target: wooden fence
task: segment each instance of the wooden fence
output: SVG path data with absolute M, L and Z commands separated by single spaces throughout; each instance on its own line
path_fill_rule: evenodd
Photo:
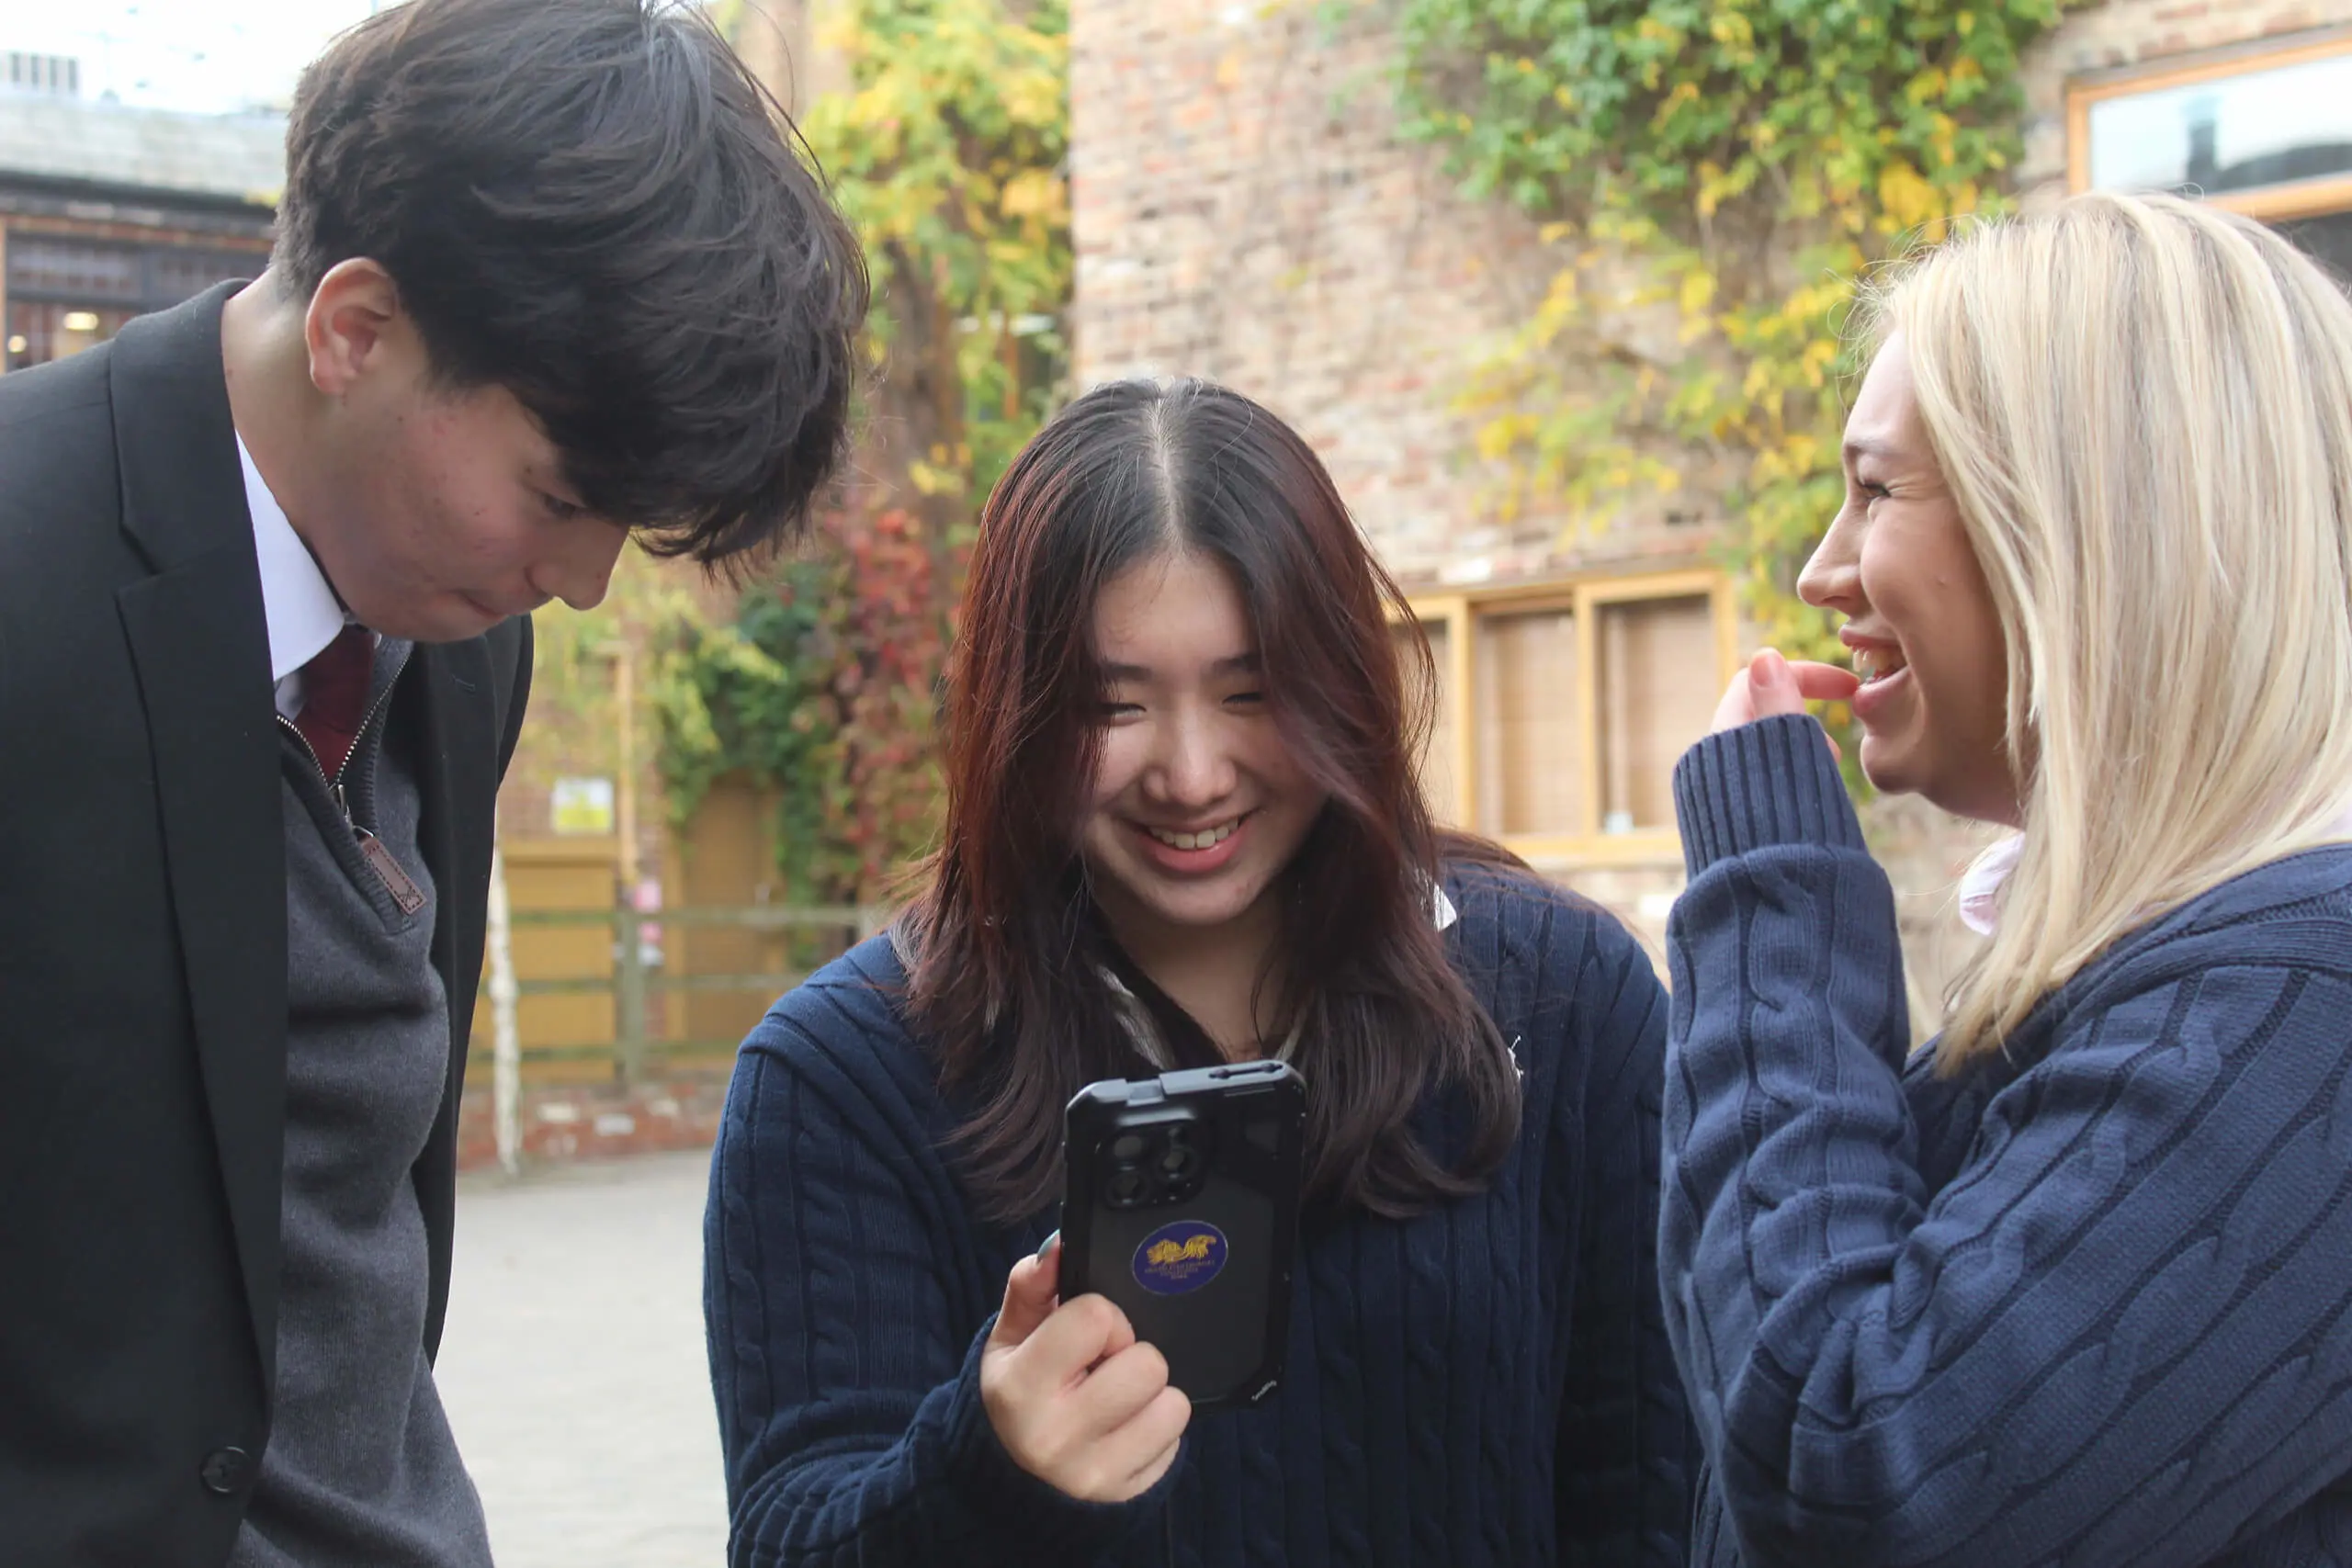
M 693 1010 L 671 1000 L 729 993 L 746 1005 L 731 1011 L 747 1021 L 834 956 L 881 928 L 883 910 L 853 907 L 682 907 L 646 911 L 610 904 L 603 908 L 514 908 L 509 916 L 516 953 L 518 1010 L 530 1018 L 518 1048 L 525 1082 L 639 1082 L 653 1074 L 723 1069 L 730 1063 L 741 1035 L 695 1034 Z M 695 932 L 729 932 L 754 939 L 770 966 L 718 970 L 665 960 L 689 951 Z M 478 1006 L 469 1074 L 489 1072 L 492 1024 L 487 976 Z M 565 1005 L 557 998 L 580 998 L 592 1006 Z

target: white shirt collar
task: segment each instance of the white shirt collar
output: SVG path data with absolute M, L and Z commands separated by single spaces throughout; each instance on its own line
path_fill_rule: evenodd
M 1997 925 L 2000 889 L 2018 863 L 2022 849 L 2022 834 L 2013 834 L 1996 841 L 1976 856 L 1963 873 L 1958 891 L 1958 915 L 1963 925 L 1980 936 L 1993 936 Z
M 258 559 L 274 683 L 297 672 L 333 641 L 346 622 L 345 609 L 260 474 L 240 434 L 237 443 Z
M 1122 1024 L 1138 1053 L 1154 1067 L 1164 1073 L 1173 1066 L 1156 1025 L 1142 1001 L 1108 968 L 1097 971 L 1110 990 Z M 1445 931 L 1458 920 L 1458 911 L 1441 885 L 1431 885 L 1433 929 Z M 1275 1060 L 1288 1062 L 1294 1055 L 1303 1029 L 1303 1020 L 1294 1021 L 1292 1027 L 1272 1055 Z
M 2022 851 L 2023 834 L 2012 834 L 1996 841 L 1975 857 L 1962 875 L 1958 891 L 1958 914 L 1962 923 L 1978 936 L 1992 937 L 1998 926 L 2001 887 L 2016 868 Z M 2336 833 L 2352 839 L 2352 810 L 2348 810 L 2335 824 Z
M 1097 969 L 1111 993 L 1120 1021 L 1139 1054 L 1160 1072 L 1170 1070 L 1170 1063 L 1155 1024 L 1138 998 L 1110 970 Z M 1442 886 L 1433 883 L 1431 914 L 1435 930 L 1444 931 L 1459 920 L 1458 911 Z M 893 953 L 903 966 L 910 964 L 910 953 L 903 940 L 901 923 L 894 920 L 887 930 Z M 1287 1061 L 1296 1047 L 1301 1025 L 1295 1022 L 1275 1054 L 1275 1059 Z M 991 1026 L 995 1021 L 993 1013 L 989 1021 Z M 1517 1063 L 1514 1042 L 1513 1061 Z

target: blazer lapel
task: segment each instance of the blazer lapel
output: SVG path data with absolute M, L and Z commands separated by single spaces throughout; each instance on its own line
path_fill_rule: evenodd
M 446 1308 L 454 1229 L 454 1147 L 471 1016 L 482 954 L 481 891 L 487 885 L 492 840 L 499 735 L 495 717 L 492 663 L 485 639 L 419 648 L 424 699 L 415 733 L 421 797 L 420 846 L 437 891 L 433 954 L 448 995 L 451 1037 L 448 1076 L 437 1121 L 413 1177 L 428 1238 L 430 1289 L 425 1342 L 428 1354 L 436 1351 Z
M 280 1261 L 288 953 L 279 768 L 265 609 L 220 360 L 220 310 L 233 285 L 126 326 L 108 350 L 124 523 L 155 572 L 119 590 L 117 601 L 140 683 L 155 772 L 168 876 L 199 1065 L 267 1397 L 273 1391 Z

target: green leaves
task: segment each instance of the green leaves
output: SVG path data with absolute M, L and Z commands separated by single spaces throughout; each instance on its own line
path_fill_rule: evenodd
M 1400 85 L 1409 130 L 1452 148 L 1456 166 L 1474 189 L 1529 194 L 1531 210 L 1588 216 L 1593 192 L 1687 218 L 1702 163 L 1713 166 L 1725 190 L 1747 190 L 1767 173 L 1841 162 L 1839 185 L 1859 192 L 1872 186 L 1878 161 L 1913 164 L 1944 187 L 1984 179 L 1998 165 L 1987 154 L 2009 145 L 2022 104 L 2016 75 L 2019 50 L 2057 18 L 2055 0 L 1405 0 L 1400 27 L 1407 55 Z
M 669 623 L 661 640 L 655 705 L 662 727 L 662 766 L 673 818 L 686 819 L 719 774 L 741 770 L 776 801 L 777 870 L 792 896 L 814 903 L 878 902 L 897 872 L 927 847 L 935 826 L 941 785 L 933 739 L 936 694 L 945 655 L 945 626 L 933 593 L 939 558 L 960 566 L 960 550 L 936 550 L 919 514 L 892 509 L 876 514 L 831 513 L 820 520 L 818 541 L 774 583 L 746 593 L 733 626 L 713 628 L 684 616 Z
M 910 329 L 961 385 L 960 406 L 944 411 L 943 450 L 922 461 L 920 489 L 977 503 L 1049 410 L 1067 355 L 1060 328 L 1072 284 L 1068 177 L 1067 0 L 847 0 L 832 10 L 825 41 L 849 65 L 850 87 L 817 98 L 802 129 L 867 249 L 876 288 L 875 338 L 894 349 Z
M 1468 191 L 1514 203 L 1538 220 L 1560 261 L 1542 306 L 1480 364 L 1461 401 L 1487 418 L 1477 446 L 1509 470 L 1489 504 L 1506 515 L 1544 507 L 1589 528 L 1644 503 L 1685 472 L 1713 475 L 1734 562 L 1758 631 L 1794 655 L 1833 653 L 1826 620 L 1794 598 L 1794 575 L 1840 502 L 1841 338 L 1858 276 L 1917 243 L 1940 240 L 1955 218 L 1996 206 L 2018 150 L 2019 52 L 2057 19 L 2064 0 L 1401 0 L 1398 96 L 1408 133 L 1441 145 Z M 1642 324 L 1669 311 L 1681 362 L 1655 363 Z
M 740 770 L 776 799 L 778 871 L 791 897 L 820 903 L 879 902 L 902 867 L 931 843 L 941 797 L 933 717 L 954 603 L 981 499 L 1050 410 L 1069 360 L 1063 324 L 1070 290 L 1066 0 L 842 0 L 827 8 L 826 47 L 847 66 L 847 87 L 817 97 L 801 129 L 865 247 L 875 285 L 867 441 L 858 467 L 877 479 L 854 506 L 820 519 L 816 542 L 778 576 L 744 595 L 734 625 L 713 629 L 684 615 L 665 623 L 655 704 L 662 724 L 661 762 L 673 815 L 689 816 L 717 776 Z

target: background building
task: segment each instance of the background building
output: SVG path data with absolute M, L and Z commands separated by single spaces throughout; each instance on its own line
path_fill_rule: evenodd
M 132 316 L 176 304 L 222 278 L 254 276 L 266 263 L 277 197 L 283 183 L 284 119 L 272 115 L 207 116 L 130 107 L 81 97 L 77 61 L 12 52 L 0 57 L 0 320 L 5 321 L 5 369 L 19 369 L 68 355 L 108 338 Z

